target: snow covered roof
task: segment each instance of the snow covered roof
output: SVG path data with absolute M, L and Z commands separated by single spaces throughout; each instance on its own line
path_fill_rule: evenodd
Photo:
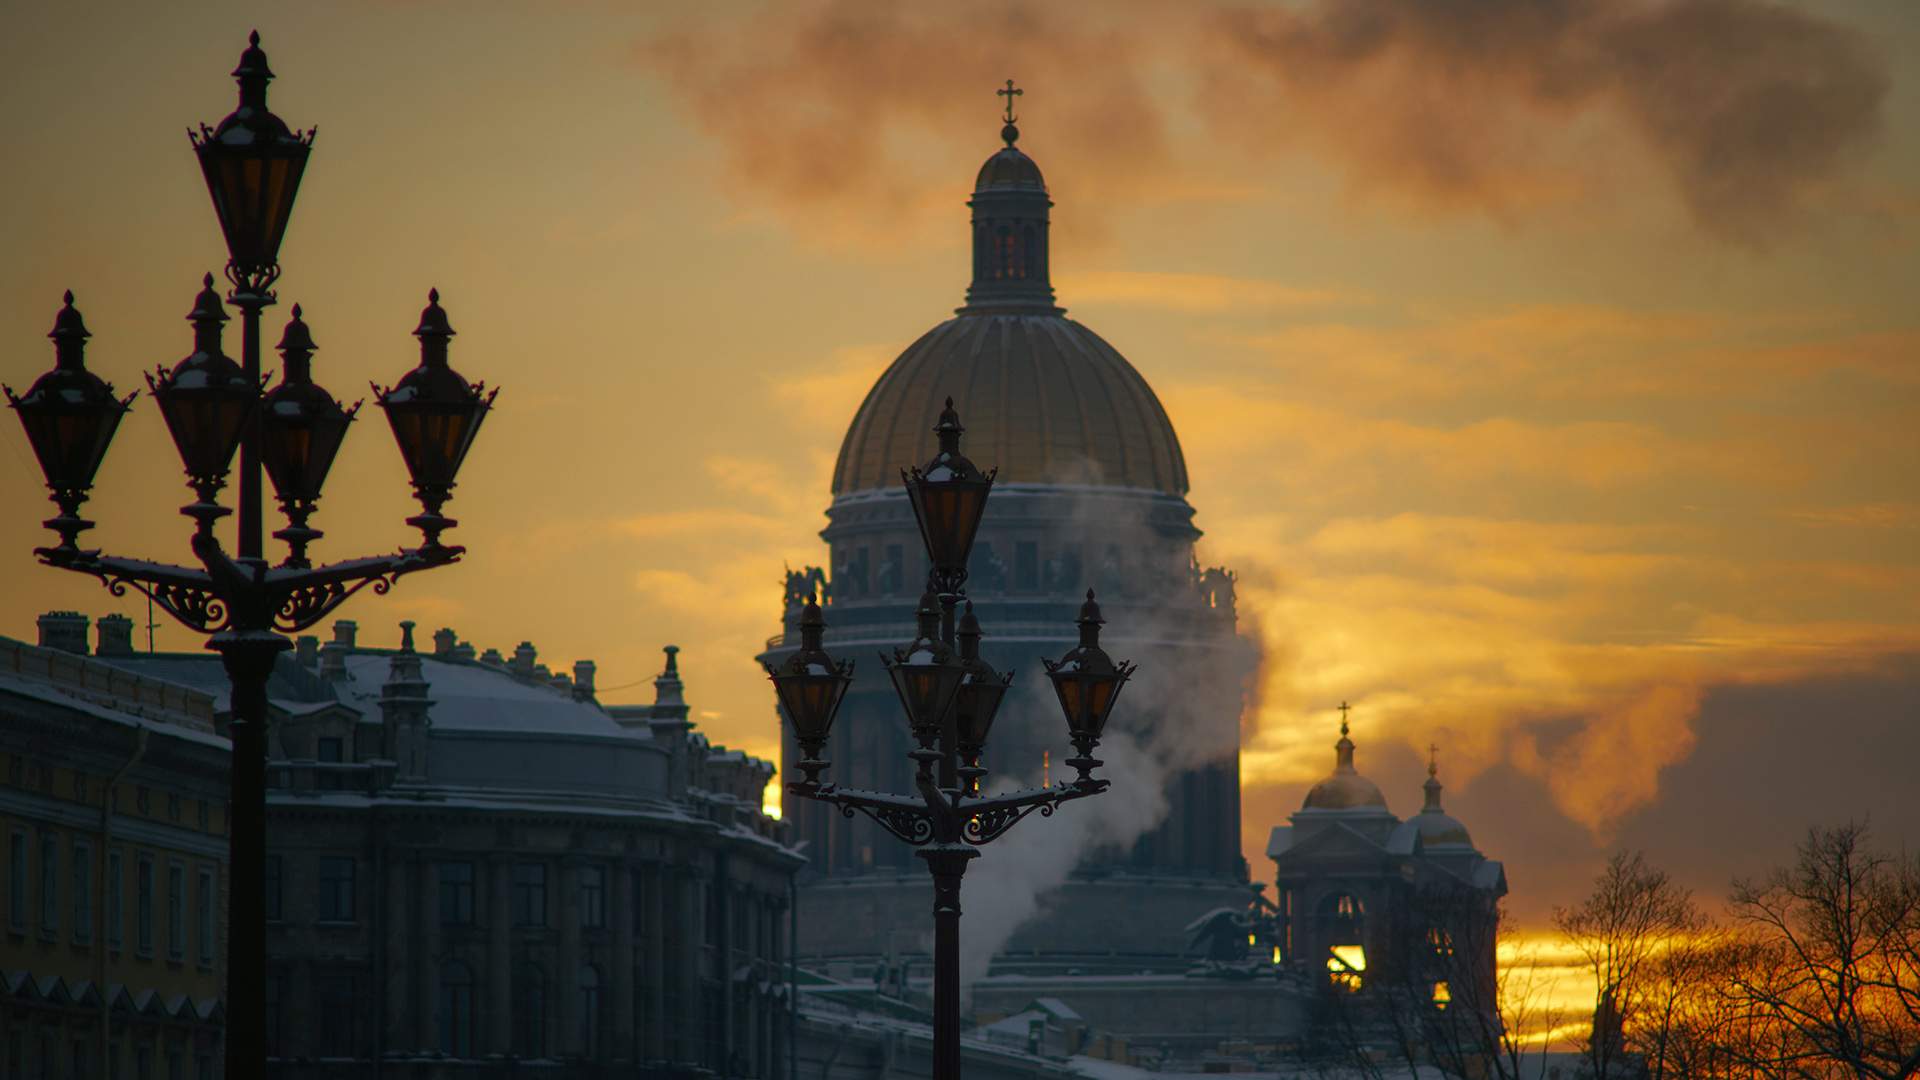
M 433 727 L 438 731 L 504 732 L 521 731 L 546 735 L 590 735 L 632 741 L 633 735 L 596 706 L 550 685 L 525 682 L 500 669 L 469 662 L 449 662 L 421 656 L 422 678 L 428 683 Z M 389 676 L 392 656 L 386 653 L 357 652 L 344 659 L 348 679 L 334 684 L 340 699 L 367 713 L 377 714 L 381 691 Z

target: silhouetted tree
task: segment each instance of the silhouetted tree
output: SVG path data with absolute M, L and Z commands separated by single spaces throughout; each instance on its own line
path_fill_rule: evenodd
M 1920 1074 L 1920 856 L 1887 854 L 1869 848 L 1865 823 L 1849 822 L 1835 828 L 1811 828 L 1792 866 L 1775 870 L 1759 880 L 1736 882 L 1731 899 L 1732 914 L 1750 939 L 1752 956 L 1729 973 L 1729 991 L 1745 1006 L 1743 1019 L 1755 1035 L 1730 1044 L 1730 1056 L 1743 1066 L 1765 1076 L 1824 1078 L 1840 1075 L 1881 1080 L 1903 1080 Z

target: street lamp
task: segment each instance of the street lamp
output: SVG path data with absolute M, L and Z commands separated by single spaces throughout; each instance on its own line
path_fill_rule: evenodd
M 455 523 L 440 513 L 493 396 L 448 367 L 448 319 L 433 291 L 419 325 L 422 361 L 390 390 L 378 390 L 424 512 L 408 520 L 425 538 L 419 548 L 313 567 L 306 547 L 321 534 L 306 524 L 354 415 L 312 380 L 313 338 L 297 304 L 279 344 L 285 366 L 280 384 L 265 392 L 259 357 L 259 313 L 276 301 L 277 256 L 312 141 L 312 132 L 295 133 L 266 107 L 267 60 L 255 32 L 234 73 L 240 87 L 240 106 L 216 128 L 190 132 L 229 250 L 227 300 L 243 311 L 243 355 L 237 363 L 223 352 L 222 331 L 228 315 L 209 273 L 189 315 L 195 341 L 188 357 L 147 377 L 197 500 L 182 509 L 196 524 L 189 546 L 201 565 L 191 568 L 112 556 L 78 546 L 77 535 L 93 525 L 78 516 L 118 423 L 132 403 L 83 366 L 87 331 L 68 291 L 52 332 L 57 363 L 22 396 L 3 388 L 32 445 L 60 514 L 44 523 L 60 542 L 34 551 L 44 564 L 97 577 L 116 597 L 134 587 L 220 652 L 231 683 L 230 893 L 227 987 L 226 1075 L 234 1080 L 259 1074 L 265 1063 L 265 781 L 268 678 L 290 635 L 318 623 L 363 587 L 385 594 L 401 575 L 456 562 L 465 549 L 441 543 L 440 534 Z M 286 559 L 271 567 L 262 554 L 261 467 L 271 478 L 289 525 L 273 535 L 289 545 Z M 229 555 L 214 534 L 214 524 L 231 512 L 217 500 L 238 452 L 237 554 Z
M 833 804 L 849 817 L 858 811 L 918 851 L 935 881 L 934 1078 L 956 1080 L 960 1077 L 958 938 L 961 881 L 969 860 L 1035 810 L 1048 817 L 1063 802 L 1103 793 L 1110 783 L 1090 774 L 1101 763 L 1092 756 L 1119 692 L 1134 670 L 1130 663 L 1115 663 L 1098 644 L 1101 617 L 1091 589 L 1080 614 L 1081 643 L 1058 661 L 1044 660 L 1066 720 L 1079 777 L 1049 787 L 981 797 L 981 754 L 1012 675 L 998 673 L 980 657 L 981 626 L 964 594 L 966 563 L 995 474 L 982 473 L 960 453 L 961 422 L 949 398 L 936 426 L 939 452 L 924 468 L 903 470 L 903 478 L 931 563 L 927 590 L 917 609 L 914 641 L 883 659 L 915 739 L 917 797 L 824 785 L 819 777 L 829 764 L 820 757 L 841 699 L 852 679 L 851 663 L 834 661 L 823 648 L 825 625 L 818 602 L 810 596 L 801 616 L 801 649 L 768 674 L 801 746 L 803 779 L 787 783 L 788 793 Z

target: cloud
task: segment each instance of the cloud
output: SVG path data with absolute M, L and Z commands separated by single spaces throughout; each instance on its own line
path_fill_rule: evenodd
M 728 182 L 747 201 L 825 244 L 890 247 L 950 235 L 959 179 L 992 145 L 986 89 L 1012 74 L 1036 88 L 1031 138 L 1049 166 L 1070 174 L 1083 228 L 1124 203 L 1255 197 L 1272 178 L 1273 153 L 1303 147 L 1342 170 L 1350 190 L 1430 214 L 1486 214 L 1513 223 L 1539 207 L 1595 204 L 1658 175 L 1707 234 L 1744 244 L 1762 244 L 1793 223 L 1879 132 L 1889 79 L 1863 35 L 1816 14 L 1757 0 L 1484 0 L 1472 3 L 1413 0 L 1320 0 L 1288 6 L 1219 2 L 1172 8 L 1131 3 L 1030 6 L 1005 1 L 942 7 L 833 0 L 675 24 L 638 42 L 633 54 L 718 144 Z
M 1184 273 L 1098 271 L 1055 275 L 1061 295 L 1072 297 L 1077 303 L 1106 304 L 1202 313 L 1270 309 L 1310 308 L 1364 302 L 1364 298 L 1333 289 L 1295 286 L 1277 282 L 1209 274 Z
M 1711 234 L 1747 243 L 1762 242 L 1796 214 L 1807 196 L 1877 133 L 1889 79 L 1863 37 L 1815 15 L 1756 0 L 1690 0 L 1426 2 L 1422 0 L 1344 0 L 1293 7 L 1227 8 L 1216 11 L 1211 36 L 1219 53 L 1238 60 L 1208 67 L 1204 87 L 1211 115 L 1252 144 L 1279 142 L 1298 132 L 1345 163 L 1354 186 L 1438 208 L 1469 207 L 1505 212 L 1599 194 L 1591 176 L 1610 178 L 1594 127 L 1623 126 L 1671 182 L 1696 222 Z

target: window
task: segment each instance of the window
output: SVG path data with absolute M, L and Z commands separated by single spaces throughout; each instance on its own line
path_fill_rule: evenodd
M 547 1021 L 546 984 L 543 972 L 537 966 L 529 966 L 516 980 L 513 1013 L 515 1052 L 524 1057 L 541 1057 L 547 1053 L 546 1040 Z
M 86 1080 L 87 1074 L 87 1043 L 82 1040 L 74 1040 L 71 1044 L 70 1070 L 68 1076 L 68 1080 Z
M 474 983 L 471 969 L 459 961 L 448 961 L 441 969 L 439 985 L 437 1020 L 440 1050 L 449 1056 L 464 1057 L 472 1053 L 474 1020 Z
M 355 861 L 352 857 L 324 856 L 319 859 L 319 920 L 326 922 L 352 922 L 355 917 Z
M 197 1080 L 213 1080 L 214 1073 L 213 1068 L 213 1059 L 210 1055 L 201 1054 L 196 1057 Z
M 344 741 L 338 737 L 322 737 L 317 740 L 317 759 L 323 765 L 338 764 L 344 761 Z M 323 768 L 318 772 L 317 785 L 320 789 L 337 790 L 342 786 L 343 775 L 337 770 Z
M 172 960 L 181 960 L 185 954 L 186 878 L 184 867 L 177 864 L 169 866 L 168 881 L 168 957 Z
M 9 867 L 9 887 L 8 926 L 14 933 L 24 933 L 26 928 L 28 865 L 27 837 L 22 833 L 16 832 L 10 836 Z
M 210 968 L 214 959 L 215 933 L 215 883 L 212 871 L 203 869 L 198 874 L 197 919 L 198 961 L 201 966 Z
M 182 1051 L 178 1049 L 169 1049 L 167 1053 L 168 1071 L 168 1080 L 187 1080 L 184 1070 L 184 1056 Z
M 105 933 L 107 945 L 117 950 L 123 944 L 123 853 L 117 850 L 108 853 L 106 872 L 105 905 L 106 924 Z
M 355 1009 L 355 977 L 350 974 L 322 975 L 316 982 L 316 994 L 319 1010 L 318 1025 L 319 1053 L 323 1056 L 343 1057 L 354 1055 L 357 1051 L 354 1031 Z
M 580 1027 L 580 1041 L 583 1052 L 588 1059 L 597 1059 L 600 1010 L 601 1006 L 600 977 L 596 968 L 591 965 L 581 967 L 579 974 Z
M 58 901 L 59 861 L 58 838 L 50 833 L 43 833 L 41 838 L 40 893 L 41 910 L 39 928 L 42 936 L 51 936 L 58 928 Z
M 474 919 L 475 869 L 472 861 L 440 862 L 438 869 L 440 916 L 441 925 L 450 927 L 471 925 Z
M 91 872 L 92 866 L 90 845 L 76 841 L 73 852 L 72 895 L 73 940 L 79 944 L 87 944 L 91 941 L 93 917 Z
M 603 928 L 606 924 L 606 875 L 603 867 L 589 866 L 580 869 L 580 884 L 581 926 L 588 928 Z
M 903 587 L 905 563 L 902 544 L 891 544 L 885 546 L 885 557 L 881 565 L 877 583 L 879 593 L 886 595 L 898 594 Z
M 150 956 L 153 949 L 153 889 L 154 885 L 153 866 L 150 858 L 142 856 L 137 864 L 137 895 L 136 899 L 137 945 L 139 953 L 144 956 Z
M 1032 541 L 1020 541 L 1015 544 L 1015 564 L 1014 587 L 1023 590 L 1036 590 L 1040 585 L 1037 543 Z
M 135 1070 L 136 1080 L 152 1080 L 153 1066 L 152 1057 L 153 1053 L 151 1045 L 140 1045 L 135 1052 Z
M 546 868 L 544 864 L 520 863 L 512 867 L 512 897 L 514 925 L 524 927 L 541 927 L 547 925 L 546 914 Z
M 270 972 L 267 978 L 263 1006 L 265 1031 L 264 1036 L 266 1054 L 270 1058 L 282 1057 L 282 1047 L 284 976 L 276 972 Z
M 282 857 L 278 855 L 267 855 L 265 861 L 264 907 L 266 920 L 270 922 L 282 921 L 283 917 L 283 870 Z

